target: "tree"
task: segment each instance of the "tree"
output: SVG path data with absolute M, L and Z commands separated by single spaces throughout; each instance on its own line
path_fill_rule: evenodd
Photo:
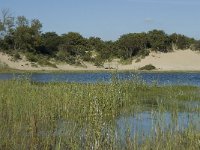
M 40 49 L 40 52 L 45 54 L 49 54 L 53 55 L 54 54 L 58 51 L 58 47 L 61 42 L 61 40 L 60 36 L 59 36 L 54 32 L 47 32 L 43 34 L 42 33 L 41 37 L 43 48 L 44 49 Z
M 148 34 L 148 38 L 150 46 L 153 50 L 164 52 L 168 52 L 168 51 L 172 50 L 172 46 L 170 40 L 170 39 L 166 33 L 164 31 L 160 30 L 152 30 L 154 31 L 149 31 Z
M 31 28 L 35 33 L 36 34 L 40 34 L 41 33 L 42 23 L 37 19 L 33 19 L 31 22 Z
M 59 52 L 58 53 L 60 57 L 60 54 L 65 55 L 65 58 L 67 55 L 70 59 L 71 57 L 76 60 L 80 59 L 85 56 L 87 49 L 88 51 L 87 46 L 87 39 L 83 38 L 79 33 L 74 32 L 70 32 L 66 34 L 63 34 L 61 37 L 61 41 L 62 41 L 58 47 Z
M 35 19 L 31 21 L 31 25 L 29 27 L 29 21 L 26 17 L 22 16 L 18 16 L 16 22 L 17 26 L 14 33 L 15 49 L 20 50 L 32 52 L 38 51 L 36 50 L 41 49 L 42 45 L 41 36 L 41 31 L 42 25 L 39 20 Z
M 1 11 L 0 26 L 0 38 L 4 38 L 7 34 L 8 36 L 12 30 L 14 26 L 14 16 L 13 18 L 9 10 L 10 9 L 4 9 Z
M 42 46 L 43 48 L 41 35 L 42 23 L 37 19 L 33 19 L 31 22 L 30 30 L 32 38 L 33 38 L 33 44 L 34 50 L 35 48 L 37 52 L 39 49 L 39 52 Z
M 83 36 L 78 33 L 74 32 L 68 32 L 70 33 L 64 34 L 61 36 L 63 43 L 70 45 L 86 45 L 86 41 L 87 42 L 85 38 L 83 38 Z
M 180 34 L 172 33 L 174 34 L 170 35 L 170 39 L 175 46 L 176 49 L 186 49 L 190 47 L 193 42 L 194 44 L 194 39 L 192 39 Z
M 28 27 L 29 26 L 29 22 L 27 18 L 24 16 L 18 16 L 16 22 L 17 27 Z
M 91 50 L 97 51 L 101 51 L 99 50 L 101 49 L 103 44 L 103 40 L 100 39 L 102 38 L 96 37 L 90 37 L 88 40 L 88 44 Z
M 137 55 L 140 50 L 147 49 L 148 43 L 148 41 L 145 33 L 131 33 L 123 35 L 118 39 L 118 41 L 117 42 L 120 49 L 120 53 L 121 55 L 124 59 L 131 58 L 136 55 Z

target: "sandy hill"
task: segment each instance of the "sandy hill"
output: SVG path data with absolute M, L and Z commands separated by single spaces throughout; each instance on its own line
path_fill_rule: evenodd
M 200 71 L 200 52 L 193 51 L 188 49 L 189 50 L 177 50 L 173 52 L 167 53 L 155 52 L 151 52 L 150 55 L 142 59 L 138 62 L 135 61 L 137 60 L 133 60 L 132 64 L 126 65 L 124 65 L 120 64 L 118 59 L 113 60 L 112 62 L 106 63 L 105 62 L 104 67 L 100 68 L 98 68 L 95 66 L 89 63 L 85 63 L 85 67 L 79 67 L 66 64 L 57 64 L 57 68 L 47 67 L 38 66 L 36 67 L 34 66 L 23 57 L 22 59 L 16 62 L 12 61 L 10 56 L 7 55 L 0 52 L 0 62 L 6 64 L 11 68 L 22 70 L 105 70 L 105 68 L 114 68 L 120 70 L 137 70 L 137 69 L 146 65 L 151 64 L 155 66 L 158 70 L 163 71 Z

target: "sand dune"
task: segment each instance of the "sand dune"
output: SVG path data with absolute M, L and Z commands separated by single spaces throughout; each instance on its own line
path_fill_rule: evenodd
M 200 52 L 198 52 L 187 49 L 188 50 L 177 50 L 173 52 L 167 53 L 155 52 L 151 52 L 150 55 L 141 60 L 140 62 L 136 63 L 135 60 L 133 61 L 131 65 L 125 65 L 127 66 L 119 65 L 119 68 L 123 70 L 134 69 L 134 68 L 137 69 L 146 65 L 151 64 L 155 66 L 158 70 L 165 71 L 190 71 L 188 70 L 195 71 L 200 71 Z
M 128 65 L 124 65 L 120 64 L 118 59 L 113 60 L 112 62 L 106 63 L 105 62 L 104 67 L 100 68 L 97 67 L 90 63 L 84 62 L 85 67 L 79 67 L 66 64 L 57 64 L 57 68 L 39 66 L 37 67 L 32 66 L 30 62 L 28 62 L 24 57 L 23 59 L 16 62 L 12 61 L 10 56 L 7 55 L 0 52 L 0 61 L 3 63 L 7 64 L 10 68 L 22 70 L 105 70 L 105 68 L 114 68 L 120 70 L 137 70 L 137 69 L 146 65 L 151 64 L 155 66 L 159 71 L 200 71 L 200 52 L 192 51 L 188 49 L 186 50 L 177 50 L 173 52 L 167 53 L 155 52 L 151 52 L 149 56 L 146 57 L 139 62 L 134 62 L 137 60 L 133 60 L 132 64 Z

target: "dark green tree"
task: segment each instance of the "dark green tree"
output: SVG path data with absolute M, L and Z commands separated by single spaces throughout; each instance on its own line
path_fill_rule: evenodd
M 194 43 L 195 40 L 193 39 L 180 34 L 172 33 L 174 34 L 170 35 L 170 39 L 173 44 L 175 47 L 175 49 L 186 49 L 190 48 L 191 44 Z
M 60 36 L 59 36 L 54 32 L 47 32 L 41 35 L 42 45 L 39 50 L 42 53 L 46 54 L 55 55 L 57 53 L 59 44 L 62 42 Z
M 137 55 L 140 50 L 143 50 L 148 48 L 148 41 L 145 33 L 128 33 L 130 34 L 123 35 L 118 39 L 117 43 L 119 47 L 119 52 L 122 58 L 123 57 L 124 59 L 131 58 L 136 55 Z
M 172 44 L 171 44 L 169 36 L 163 31 L 161 30 L 152 30 L 154 31 L 149 31 L 148 34 L 148 40 L 151 48 L 156 51 L 167 52 L 172 50 Z

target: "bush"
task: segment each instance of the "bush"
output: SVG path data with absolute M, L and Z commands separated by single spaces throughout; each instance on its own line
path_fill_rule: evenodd
M 85 53 L 82 57 L 83 61 L 92 61 L 91 54 L 91 52 L 89 52 Z
M 57 68 L 56 64 L 54 64 L 45 59 L 41 59 L 38 61 L 39 65 L 43 66 L 47 66 L 55 68 Z
M 136 63 L 140 62 L 142 60 L 139 58 L 137 58 L 135 62 Z
M 8 65 L 0 61 L 0 69 L 4 69 L 8 68 Z
M 98 67 L 103 67 L 104 61 L 100 56 L 99 58 L 99 54 L 94 60 L 94 65 Z
M 137 55 L 140 56 L 144 57 L 149 55 L 150 51 L 146 49 L 142 50 L 140 50 Z
M 15 53 L 13 56 L 14 61 L 16 61 L 20 59 L 21 59 L 21 57 L 19 53 Z
M 192 49 L 193 50 L 198 50 L 199 52 L 200 48 L 200 41 L 197 41 L 193 44 Z
M 155 70 L 157 68 L 151 64 L 147 65 L 146 65 L 138 69 L 141 70 Z
M 27 60 L 31 62 L 38 62 L 39 58 L 38 60 L 38 56 L 32 53 L 27 53 L 26 56 Z
M 120 59 L 120 63 L 123 65 L 127 65 L 132 64 L 132 58 L 125 59 L 121 58 L 123 59 Z

